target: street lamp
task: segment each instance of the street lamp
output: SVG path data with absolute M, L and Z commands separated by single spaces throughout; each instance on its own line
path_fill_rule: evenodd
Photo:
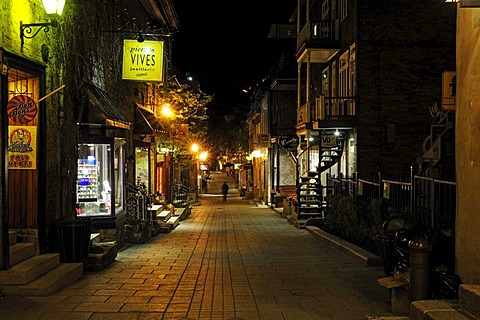
M 171 123 L 169 123 L 168 130 L 170 143 L 169 158 L 169 193 L 168 200 L 172 203 L 174 199 L 173 195 L 173 191 L 174 183 L 173 185 L 174 171 L 174 166 L 173 162 L 174 152 L 173 133 L 172 130 Z M 172 118 L 174 115 L 173 111 L 172 111 L 170 103 L 164 103 L 162 106 L 161 112 L 163 116 L 164 116 L 168 119 Z
M 42 29 L 46 32 L 50 31 L 50 27 L 58 27 L 58 19 L 61 15 L 65 4 L 65 0 L 42 0 L 45 9 L 48 16 L 50 17 L 51 21 L 49 22 L 35 23 L 25 24 L 20 20 L 20 32 L 21 46 L 23 47 L 24 42 L 24 38 L 30 39 L 35 37 Z M 39 28 L 34 32 L 32 28 Z

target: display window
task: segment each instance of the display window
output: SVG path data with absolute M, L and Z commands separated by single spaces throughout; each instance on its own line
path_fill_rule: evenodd
M 124 191 L 123 190 L 123 157 L 123 143 L 116 141 L 112 143 L 81 143 L 78 147 L 78 151 L 77 194 L 76 212 L 78 216 L 88 216 L 111 215 L 121 212 L 123 208 Z
M 145 147 L 136 147 L 135 158 L 136 183 L 139 184 L 144 184 L 145 186 L 149 186 L 149 163 L 150 159 L 149 154 L 149 148 Z

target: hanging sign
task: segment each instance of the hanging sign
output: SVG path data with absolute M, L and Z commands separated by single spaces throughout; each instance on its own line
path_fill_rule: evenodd
M 257 137 L 258 143 L 258 147 L 261 148 L 266 148 L 270 147 L 270 136 L 267 134 L 258 134 Z
M 36 118 L 37 112 L 37 106 L 34 100 L 28 96 L 24 95 L 17 95 L 8 101 L 7 108 L 7 113 L 8 117 L 16 123 L 25 124 L 31 121 Z
M 158 41 L 146 40 L 142 42 L 138 42 L 137 40 L 124 40 L 123 57 L 123 67 L 122 78 L 125 80 L 148 81 L 156 81 L 160 82 L 163 81 L 163 67 L 164 45 L 163 41 Z
M 8 144 L 7 149 L 8 153 L 7 163 L 8 169 L 36 169 L 36 156 L 37 126 L 8 126 Z

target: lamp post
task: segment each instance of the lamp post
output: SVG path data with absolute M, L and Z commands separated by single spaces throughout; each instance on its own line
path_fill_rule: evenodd
M 199 164 L 199 159 L 198 152 L 200 148 L 199 147 L 197 143 L 193 143 L 191 147 L 191 150 L 193 154 L 194 163 L 193 167 L 194 167 L 193 179 L 191 179 L 191 183 L 193 181 L 194 183 L 196 200 L 196 202 L 199 196 L 199 176 L 198 172 L 199 172 L 198 168 Z
M 205 163 L 206 160 L 208 156 L 208 152 L 206 151 L 204 151 L 200 153 L 199 158 L 198 167 L 200 167 L 200 162 Z M 205 177 L 204 178 L 203 173 L 201 174 L 199 173 L 197 177 L 198 177 L 198 182 L 197 182 L 202 188 L 203 190 L 203 181 Z M 206 186 L 205 184 L 205 190 L 204 190 L 206 193 Z M 200 173 L 203 170 L 199 170 Z M 205 180 L 205 183 L 207 183 L 207 180 Z
M 169 159 L 168 166 L 169 166 L 168 170 L 169 174 L 168 185 L 168 199 L 170 203 L 173 203 L 174 198 L 173 195 L 173 191 L 174 183 L 173 185 L 174 169 L 174 162 L 173 164 L 174 156 L 174 149 L 173 134 L 171 126 L 171 123 L 169 123 L 168 130 L 170 146 L 169 149 Z M 165 103 L 162 107 L 162 114 L 168 119 L 172 118 L 174 115 L 171 109 L 171 107 L 169 103 Z
M 50 18 L 50 22 L 33 23 L 25 24 L 20 20 L 20 32 L 21 46 L 23 47 L 24 42 L 24 38 L 30 39 L 35 37 L 42 29 L 44 32 L 48 32 L 50 29 L 50 27 L 58 27 L 58 19 L 61 15 L 65 4 L 65 0 L 42 0 L 45 9 L 47 14 Z M 34 32 L 33 28 L 39 28 Z

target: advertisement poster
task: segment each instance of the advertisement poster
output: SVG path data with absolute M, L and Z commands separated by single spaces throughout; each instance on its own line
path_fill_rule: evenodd
M 26 124 L 34 120 L 37 114 L 38 110 L 37 106 L 34 100 L 28 96 L 24 95 L 17 95 L 8 101 L 7 109 L 7 113 L 8 117 L 16 123 L 21 124 Z
M 8 126 L 8 145 L 7 149 L 8 153 L 8 164 L 7 162 L 8 169 L 36 169 L 36 156 L 37 126 Z
M 122 78 L 125 80 L 148 81 L 156 81 L 161 82 L 163 79 L 163 57 L 164 45 L 163 41 L 152 41 L 146 40 L 142 42 L 138 42 L 137 40 L 124 40 L 123 57 L 123 67 Z

